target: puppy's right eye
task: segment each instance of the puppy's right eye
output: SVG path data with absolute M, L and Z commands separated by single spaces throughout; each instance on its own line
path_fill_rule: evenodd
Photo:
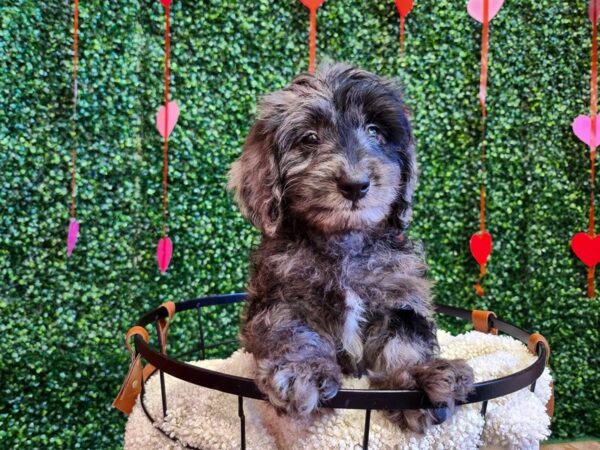
M 304 135 L 302 139 L 302 143 L 306 145 L 317 145 L 319 142 L 319 138 L 316 132 L 312 131 L 311 131 Z

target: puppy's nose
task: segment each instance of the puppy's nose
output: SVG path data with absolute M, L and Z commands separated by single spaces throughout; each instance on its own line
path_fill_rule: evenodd
M 369 189 L 370 185 L 370 179 L 366 176 L 361 176 L 351 177 L 344 175 L 338 179 L 338 185 L 341 192 L 344 197 L 354 202 L 365 197 Z

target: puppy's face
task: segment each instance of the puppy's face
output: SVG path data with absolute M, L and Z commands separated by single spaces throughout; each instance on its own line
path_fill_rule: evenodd
M 372 74 L 343 65 L 323 67 L 316 75 L 302 75 L 285 88 L 264 98 L 259 118 L 251 130 L 242 155 L 232 166 L 230 184 L 243 213 L 266 234 L 274 234 L 286 218 L 300 221 L 325 234 L 375 227 L 386 221 L 392 226 L 403 228 L 407 225 L 415 176 L 415 160 L 410 126 L 399 89 Z

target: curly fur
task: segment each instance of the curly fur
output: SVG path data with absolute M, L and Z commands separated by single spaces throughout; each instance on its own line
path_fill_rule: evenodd
M 358 374 L 367 370 L 373 386 L 394 389 L 423 389 L 439 409 L 415 411 L 391 411 L 388 416 L 401 427 L 419 431 L 448 417 L 457 400 L 464 400 L 472 384 L 472 370 L 463 362 L 437 359 L 436 327 L 432 315 L 430 287 L 420 246 L 401 236 L 410 222 L 417 171 L 412 131 L 399 87 L 372 74 L 343 64 L 322 66 L 315 75 L 301 74 L 289 86 L 262 99 L 260 113 L 247 138 L 242 155 L 231 167 L 229 188 L 233 191 L 242 212 L 262 233 L 262 241 L 251 257 L 251 275 L 241 329 L 242 342 L 258 361 L 257 385 L 278 410 L 306 419 L 338 391 L 342 372 Z M 348 195 L 346 180 L 369 180 L 359 195 Z

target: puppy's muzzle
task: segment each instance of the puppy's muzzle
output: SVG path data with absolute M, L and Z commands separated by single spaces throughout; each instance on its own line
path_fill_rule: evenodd
M 370 187 L 370 178 L 366 175 L 357 175 L 351 176 L 344 174 L 337 180 L 338 187 L 343 196 L 349 200 L 355 202 L 365 197 Z

